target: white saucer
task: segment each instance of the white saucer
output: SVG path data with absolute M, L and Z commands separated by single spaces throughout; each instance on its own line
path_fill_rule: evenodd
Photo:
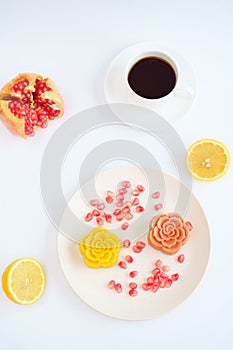
M 129 47 L 120 52 L 112 61 L 107 71 L 105 81 L 105 95 L 109 104 L 118 103 L 135 104 L 152 110 L 165 118 L 168 122 L 172 122 L 184 116 L 193 103 L 196 93 L 196 78 L 192 67 L 182 56 L 172 49 L 160 46 L 153 42 L 148 42 L 144 43 L 139 43 Z M 135 94 L 130 88 L 127 81 L 127 72 L 130 62 L 134 61 L 135 59 L 145 53 L 152 53 L 155 52 L 161 52 L 172 58 L 179 68 L 179 79 L 182 85 L 186 90 L 186 92 L 181 91 L 170 96 L 170 94 L 165 97 L 163 101 L 161 99 L 153 100 L 143 98 Z

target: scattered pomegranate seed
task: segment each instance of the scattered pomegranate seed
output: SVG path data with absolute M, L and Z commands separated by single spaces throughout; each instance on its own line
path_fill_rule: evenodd
M 100 210 L 100 211 L 105 209 L 105 204 L 103 203 L 101 203 L 97 205 L 97 209 Z
M 160 197 L 160 192 L 155 192 L 152 194 L 152 198 L 155 199 L 159 199 Z
M 126 254 L 125 259 L 128 263 L 132 263 L 134 260 L 130 255 L 127 255 Z
M 144 210 L 145 209 L 141 206 L 137 206 L 136 209 L 137 214 L 138 213 L 142 213 Z
M 163 260 L 160 259 L 156 260 L 155 265 L 157 267 L 161 267 L 162 265 L 162 261 Z
M 91 206 L 96 207 L 98 205 L 99 201 L 97 199 L 95 200 L 90 200 L 90 202 L 89 202 Z
M 142 285 L 142 289 L 145 291 L 147 291 L 151 289 L 151 285 L 146 284 L 148 283 L 143 283 Z
M 124 214 L 124 218 L 127 220 L 131 220 L 133 217 L 134 216 L 130 213 L 126 213 L 128 214 Z
M 179 274 L 177 273 L 173 274 L 171 277 L 172 281 L 177 281 L 179 278 Z
M 132 202 L 133 207 L 134 206 L 137 206 L 139 203 L 139 199 L 138 198 L 134 198 Z
M 165 288 L 166 282 L 165 280 L 160 280 L 159 283 L 159 287 L 161 288 Z
M 85 217 L 85 221 L 88 222 L 89 222 L 93 219 L 93 215 L 90 213 L 88 213 Z
M 170 267 L 166 265 L 163 265 L 162 267 L 162 271 L 167 272 L 170 270 Z
M 105 199 L 105 200 L 108 204 L 112 204 L 114 200 L 113 197 L 109 196 L 108 195 Z
M 116 204 L 117 207 L 123 207 L 124 204 L 123 201 L 118 201 Z
M 124 240 L 122 244 L 123 247 L 125 248 L 129 248 L 131 243 L 130 242 L 129 240 Z
M 132 250 L 136 253 L 140 253 L 142 250 L 142 248 L 139 248 L 139 247 L 135 245 L 135 246 L 132 247 Z
M 168 278 L 165 283 L 165 287 L 167 288 L 171 287 L 172 283 L 173 282 L 171 278 Z
M 180 254 L 177 259 L 177 260 L 179 263 L 183 263 L 185 259 L 185 258 L 184 254 Z
M 116 209 L 113 213 L 114 216 L 116 216 L 120 214 L 121 214 L 121 209 Z
M 105 214 L 105 218 L 106 222 L 111 223 L 112 223 L 112 215 L 108 214 Z
M 102 226 L 104 223 L 103 219 L 99 217 L 98 218 L 97 216 L 96 221 L 98 225 L 98 226 Z
M 123 219 L 123 215 L 122 214 L 118 214 L 116 217 L 117 222 L 118 221 L 122 221 Z
M 144 192 L 145 190 L 144 186 L 140 185 L 138 185 L 136 186 L 138 191 L 140 192 Z
M 163 279 L 167 279 L 168 277 L 168 275 L 164 272 L 163 271 L 160 275 L 160 278 Z
M 131 282 L 129 284 L 129 288 L 132 289 L 136 289 L 138 287 L 137 283 Z
M 144 248 L 146 244 L 144 242 L 140 241 L 139 240 L 136 244 L 137 247 L 141 249 L 143 249 Z
M 130 185 L 130 181 L 123 181 L 122 183 L 122 187 L 129 188 L 130 188 L 131 184 Z
M 163 206 L 160 202 L 158 205 L 157 203 L 154 207 L 155 210 L 157 211 L 161 209 L 162 209 Z
M 158 267 L 154 269 L 153 268 L 152 274 L 155 276 L 161 272 L 161 271 Z
M 129 273 L 129 277 L 132 278 L 136 277 L 138 275 L 138 271 L 134 270 L 136 271 L 132 271 Z
M 122 213 L 125 214 L 130 213 L 130 208 L 127 206 L 126 206 L 122 209 Z
M 114 289 L 115 287 L 115 282 L 116 281 L 113 280 L 109 281 L 108 286 L 109 289 Z
M 151 287 L 151 291 L 154 293 L 156 293 L 158 291 L 159 287 L 159 285 L 154 285 Z
M 192 232 L 193 227 L 191 223 L 191 221 L 190 223 L 189 221 L 185 223 L 187 226 L 190 232 L 191 230 Z
M 122 285 L 119 283 L 115 284 L 115 287 L 114 288 L 117 293 L 122 293 Z
M 153 285 L 154 281 L 154 278 L 152 277 L 148 277 L 147 280 L 147 284 L 149 285 Z
M 99 211 L 94 209 L 92 212 L 92 215 L 97 217 L 100 216 L 100 212 Z
M 139 196 L 140 192 L 137 190 L 133 190 L 132 193 L 133 196 Z
M 119 267 L 123 269 L 126 269 L 127 267 L 126 263 L 124 261 L 120 261 L 118 264 Z
M 116 200 L 119 202 L 123 201 L 124 200 L 124 196 L 121 194 L 117 194 L 116 196 Z
M 115 193 L 111 191 L 107 191 L 107 197 L 115 197 Z
M 127 230 L 129 226 L 130 225 L 126 222 L 122 224 L 121 227 L 122 230 Z
M 136 297 L 138 294 L 138 292 L 134 289 L 130 289 L 129 291 L 129 295 L 132 297 Z
M 119 191 L 119 194 L 122 195 L 126 194 L 127 193 L 127 189 L 124 187 L 125 188 L 121 188 Z

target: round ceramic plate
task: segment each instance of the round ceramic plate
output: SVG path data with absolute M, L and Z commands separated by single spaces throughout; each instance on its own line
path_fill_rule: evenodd
M 146 230 L 153 215 L 174 211 L 179 212 L 179 202 L 178 197 L 184 193 L 188 193 L 186 209 L 182 216 L 194 226 L 188 241 L 177 254 L 170 256 L 164 254 L 148 245 L 138 254 L 133 252 L 131 248 L 122 248 L 119 254 L 119 260 L 123 260 L 126 254 L 130 254 L 134 259 L 133 263 L 129 264 L 125 270 L 117 266 L 109 268 L 91 269 L 86 266 L 80 253 L 78 243 L 59 232 L 58 237 L 58 251 L 60 262 L 66 278 L 71 287 L 83 301 L 96 310 L 106 315 L 120 319 L 135 320 L 151 319 L 169 311 L 181 304 L 191 294 L 201 281 L 207 267 L 210 251 L 210 234 L 208 224 L 203 210 L 199 203 L 192 193 L 176 179 L 166 174 L 162 176 L 152 169 L 147 170 L 147 177 L 140 169 L 133 167 L 121 167 L 109 169 L 97 175 L 95 179 L 95 185 L 98 194 L 103 197 L 107 189 L 115 189 L 117 184 L 123 179 L 129 179 L 133 185 L 143 184 L 146 189 L 140 198 L 141 204 L 147 209 L 141 214 L 135 214 L 129 230 L 123 231 L 118 228 L 119 222 L 112 225 L 112 230 L 123 240 L 129 238 L 132 242 L 140 239 L 147 243 Z M 161 288 L 155 293 L 143 290 L 141 286 L 153 269 L 154 263 L 157 259 L 161 259 L 165 265 L 170 267 L 168 274 L 179 273 L 180 277 L 178 281 L 173 283 L 170 288 Z M 73 196 L 68 204 L 71 210 L 81 219 L 90 210 L 79 189 Z M 123 291 L 120 295 L 107 287 L 108 283 L 112 279 L 122 284 Z M 133 298 L 128 295 L 128 284 L 133 281 L 138 284 L 138 296 Z M 157 200 L 151 199 L 151 191 L 161 191 L 161 197 Z M 162 200 L 164 207 L 156 213 L 153 207 Z M 185 260 L 182 264 L 178 263 L 177 258 L 180 253 L 185 254 Z M 136 270 L 140 273 L 133 279 L 129 277 L 129 271 Z M 90 232 L 94 225 L 86 225 L 86 233 Z M 111 229 L 111 224 L 107 224 L 106 228 Z M 79 227 L 73 228 L 79 233 Z M 66 219 L 64 214 L 61 223 Z
M 172 49 L 160 46 L 153 42 L 147 42 L 145 43 L 139 43 L 129 47 L 120 52 L 112 61 L 107 71 L 105 81 L 105 95 L 108 103 L 112 104 L 116 103 L 135 104 L 152 110 L 165 118 L 168 122 L 172 122 L 184 116 L 193 103 L 196 93 L 196 78 L 192 67 L 182 56 Z M 135 94 L 129 87 L 127 80 L 127 73 L 129 69 L 130 62 L 134 61 L 138 57 L 146 53 L 151 56 L 154 52 L 161 52 L 172 58 L 179 69 L 179 77 L 180 85 L 177 92 L 160 100 L 153 100 L 142 98 Z

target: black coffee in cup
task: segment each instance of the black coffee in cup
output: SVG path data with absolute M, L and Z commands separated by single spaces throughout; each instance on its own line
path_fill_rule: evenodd
M 146 57 L 142 59 L 135 63 L 129 72 L 128 77 L 128 82 L 132 90 L 138 95 L 145 98 L 150 99 L 158 99 L 163 97 L 169 94 L 174 88 L 176 84 L 176 75 L 175 71 L 169 62 L 159 57 L 155 57 Z

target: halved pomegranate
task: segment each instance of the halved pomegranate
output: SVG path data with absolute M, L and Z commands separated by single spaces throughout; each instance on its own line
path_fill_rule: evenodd
M 46 128 L 50 120 L 61 117 L 64 113 L 64 106 L 62 98 L 58 90 L 50 78 L 43 78 L 42 76 L 32 73 L 23 73 L 14 78 L 3 87 L 0 93 L 0 117 L 7 128 L 15 135 L 25 138 L 28 136 L 35 136 L 35 131 L 39 128 Z

